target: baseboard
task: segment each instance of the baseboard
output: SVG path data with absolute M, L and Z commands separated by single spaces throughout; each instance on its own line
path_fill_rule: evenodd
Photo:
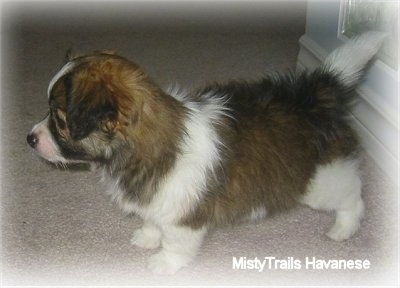
M 382 170 L 396 184 L 398 180 L 398 166 L 399 162 L 398 151 L 398 135 L 399 131 L 397 115 L 398 114 L 397 107 L 391 107 L 383 102 L 378 100 L 382 98 L 369 88 L 366 82 L 357 90 L 358 98 L 357 104 L 351 112 L 354 126 L 359 133 L 366 152 L 376 163 Z M 323 60 L 327 56 L 328 52 L 323 49 L 314 41 L 305 34 L 300 39 L 300 50 L 297 63 L 297 70 L 309 69 L 313 69 L 321 64 Z

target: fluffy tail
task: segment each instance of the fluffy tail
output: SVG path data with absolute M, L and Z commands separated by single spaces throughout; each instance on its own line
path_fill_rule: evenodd
M 338 75 L 340 79 L 345 86 L 352 86 L 356 84 L 362 75 L 363 69 L 371 59 L 379 50 L 383 42 L 387 36 L 387 33 L 377 32 L 367 32 L 359 36 L 351 39 L 343 45 L 333 51 L 325 60 L 323 64 L 323 68 Z

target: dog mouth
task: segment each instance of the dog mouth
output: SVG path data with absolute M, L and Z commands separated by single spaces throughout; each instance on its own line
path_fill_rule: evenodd
M 82 147 L 81 143 L 74 142 L 64 136 L 65 131 L 61 131 L 54 122 L 50 113 L 46 118 L 34 126 L 26 138 L 28 144 L 34 151 L 36 155 L 49 162 L 55 164 L 61 164 L 64 168 L 68 164 L 89 164 L 96 160 Z
M 46 160 L 53 163 L 62 162 L 60 163 L 65 163 L 70 162 L 62 156 L 48 128 L 48 115 L 45 119 L 33 127 L 32 131 L 27 135 L 27 142 L 34 150 L 37 155 Z

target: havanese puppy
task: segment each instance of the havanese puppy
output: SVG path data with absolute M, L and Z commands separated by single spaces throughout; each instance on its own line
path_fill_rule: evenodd
M 366 65 L 379 49 L 383 39 L 382 34 L 370 32 L 349 41 L 329 55 L 323 64 L 314 71 L 284 76 L 268 76 L 256 82 L 250 83 L 235 81 L 220 85 L 214 85 L 191 92 L 163 91 L 134 63 L 110 52 L 101 52 L 75 58 L 71 57 L 51 80 L 48 89 L 49 114 L 35 126 L 26 139 L 38 155 L 51 162 L 86 162 L 94 164 L 102 175 L 112 199 L 126 212 L 135 214 L 143 218 L 143 226 L 134 232 L 131 242 L 136 246 L 147 249 L 162 248 L 148 261 L 148 268 L 157 273 L 173 273 L 185 266 L 195 257 L 207 232 L 215 226 L 247 220 L 256 220 L 301 203 L 316 209 L 336 211 L 336 222 L 326 235 L 336 241 L 347 239 L 357 231 L 364 212 L 359 171 L 359 141 L 348 120 L 348 105 L 353 99 L 352 95 Z

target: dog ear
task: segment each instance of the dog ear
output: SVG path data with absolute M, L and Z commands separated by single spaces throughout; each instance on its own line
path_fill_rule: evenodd
M 72 54 L 72 48 L 68 48 L 66 52 L 65 51 L 64 62 L 68 62 L 73 59 Z
M 86 137 L 92 132 L 97 129 L 100 129 L 109 134 L 114 132 L 118 118 L 118 111 L 117 104 L 112 96 L 108 94 L 108 92 L 100 87 L 89 92 L 90 94 L 83 97 L 81 96 L 74 95 L 69 104 L 67 110 L 67 122 L 71 137 L 74 141 L 81 140 Z
M 64 59 L 64 63 L 67 63 L 83 55 L 79 53 L 75 50 L 76 49 L 70 48 L 69 47 L 65 53 Z

